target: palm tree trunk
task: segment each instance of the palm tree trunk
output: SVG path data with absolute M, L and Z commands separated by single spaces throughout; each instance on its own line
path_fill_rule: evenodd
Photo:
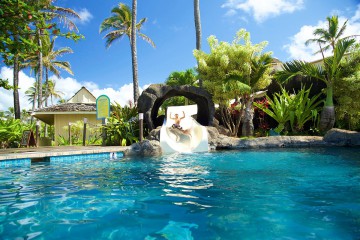
M 334 127 L 335 121 L 335 109 L 333 103 L 333 87 L 332 85 L 328 85 L 326 91 L 327 91 L 326 95 L 326 99 L 324 107 L 321 113 L 319 127 L 320 131 L 325 132 L 329 130 Z
M 13 84 L 14 90 L 13 88 L 14 106 L 14 111 L 15 119 L 20 119 L 21 116 L 19 96 L 18 88 L 19 82 L 19 61 L 17 53 L 14 57 L 14 61 L 13 78 Z
M 194 18 L 195 22 L 196 40 L 196 48 L 197 50 L 201 50 L 201 26 L 200 13 L 199 0 L 194 0 Z M 203 84 L 202 79 L 199 79 L 199 85 L 201 88 Z
M 42 86 L 43 70 L 43 66 L 42 49 L 41 32 L 40 28 L 37 28 L 38 40 L 39 51 L 38 54 L 39 65 L 38 72 L 39 75 L 38 80 L 38 108 L 41 108 L 42 106 Z
M 137 103 L 139 96 L 138 72 L 137 57 L 136 38 L 136 25 L 137 5 L 137 0 L 133 0 L 132 3 L 132 23 L 131 30 L 132 28 L 131 35 L 131 41 L 132 61 L 133 81 L 134 100 L 134 104 L 137 105 Z
M 48 77 L 49 73 L 48 75 L 48 68 L 45 68 L 45 107 L 49 106 L 48 105 L 49 90 Z

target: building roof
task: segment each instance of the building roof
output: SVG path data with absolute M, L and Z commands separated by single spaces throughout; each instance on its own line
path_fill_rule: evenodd
M 94 103 L 63 103 L 65 104 L 60 104 L 44 108 L 38 109 L 35 110 L 32 114 L 33 116 L 42 121 L 48 124 L 53 125 L 54 123 L 54 119 L 55 115 L 76 114 L 96 114 L 96 104 Z
M 96 104 L 94 103 L 65 103 L 61 104 L 55 105 L 52 106 L 39 109 L 37 109 L 36 108 L 35 113 L 42 112 L 95 112 L 96 110 Z

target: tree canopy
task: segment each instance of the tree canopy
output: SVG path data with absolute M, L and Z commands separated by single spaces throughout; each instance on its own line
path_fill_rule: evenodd
M 245 93 L 251 93 L 258 90 L 263 89 L 270 84 L 271 80 L 270 75 L 270 68 L 267 68 L 260 78 L 258 78 L 256 82 L 252 81 L 255 79 L 254 72 L 254 60 L 262 55 L 270 56 L 271 52 L 262 53 L 267 44 L 266 40 L 257 44 L 252 44 L 250 40 L 250 33 L 244 29 L 240 29 L 237 33 L 234 39 L 231 43 L 225 42 L 219 42 L 215 36 L 209 36 L 208 41 L 210 48 L 210 54 L 199 50 L 194 50 L 194 55 L 198 62 L 198 71 L 201 79 L 203 79 L 204 86 L 213 96 L 214 101 L 218 103 L 228 102 L 229 99 L 233 99 Z

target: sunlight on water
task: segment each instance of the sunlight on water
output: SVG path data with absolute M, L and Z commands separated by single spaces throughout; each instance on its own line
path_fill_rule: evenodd
M 333 148 L 331 149 L 303 149 L 205 153 L 199 154 L 175 154 L 162 157 L 145 159 L 87 160 L 65 163 L 39 163 L 29 166 L 0 169 L 0 239 L 184 239 L 358 239 L 360 235 L 360 148 Z

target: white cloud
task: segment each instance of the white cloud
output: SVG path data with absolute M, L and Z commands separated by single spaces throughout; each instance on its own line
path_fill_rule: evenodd
M 21 107 L 21 109 L 25 108 L 26 109 L 31 109 L 32 105 L 28 102 L 28 98 L 25 94 L 25 91 L 30 88 L 34 84 L 35 80 L 34 78 L 27 76 L 23 71 L 19 71 L 19 99 Z M 7 110 L 9 107 L 13 107 L 13 91 L 11 90 L 6 90 L 2 88 L 0 88 L 0 94 L 1 98 L 0 105 L 0 110 Z M 12 85 L 13 83 L 13 70 L 10 68 L 6 67 L 2 67 L 0 70 L 0 78 L 4 79 L 8 79 L 10 84 Z
M 90 22 L 90 21 L 93 17 L 93 15 L 85 8 L 84 8 L 79 11 L 77 11 L 77 12 L 80 17 L 80 19 L 75 18 L 71 20 L 74 21 L 76 23 L 85 24 L 89 22 Z
M 104 94 L 108 96 L 112 102 L 118 102 L 122 106 L 128 105 L 130 100 L 133 102 L 133 83 L 126 84 L 119 88 L 115 89 L 110 87 L 104 88 L 100 88 L 96 83 L 92 82 L 80 82 L 75 79 L 70 77 L 64 78 L 59 78 L 55 76 L 50 76 L 50 79 L 54 80 L 56 83 L 55 87 L 57 91 L 60 91 L 64 93 L 62 97 L 66 100 L 70 99 L 83 85 L 96 97 Z M 25 91 L 34 84 L 35 80 L 34 78 L 28 76 L 21 71 L 19 77 L 20 89 L 19 89 L 21 109 L 31 109 L 31 105 L 25 95 Z M 0 105 L 0 110 L 6 110 L 10 107 L 13 107 L 13 95 L 12 90 L 8 91 L 0 87 L 0 94 L 1 98 Z M 12 83 L 13 75 L 12 69 L 6 67 L 2 67 L 0 71 L 0 78 L 7 79 Z M 141 94 L 141 91 L 146 88 L 150 85 L 145 85 L 139 89 Z M 53 101 L 55 105 L 59 99 L 55 99 Z
M 253 15 L 255 20 L 260 23 L 266 20 L 266 19 L 280 15 L 284 13 L 291 13 L 295 11 L 303 8 L 303 0 L 266 0 L 262 1 L 256 0 L 227 0 L 222 6 L 223 8 L 227 8 L 229 9 L 225 16 L 233 16 L 236 14 L 237 10 L 241 10 Z
M 314 38 L 313 31 L 318 28 L 327 28 L 327 21 L 320 21 L 314 26 L 310 26 L 304 25 L 306 26 L 301 27 L 300 31 L 290 38 L 290 43 L 285 45 L 283 48 L 287 51 L 289 55 L 289 59 L 295 59 L 307 61 L 312 61 L 316 60 L 321 59 L 321 53 L 315 55 L 313 54 L 319 50 L 319 46 L 315 44 L 310 44 L 309 46 L 305 46 L 305 42 L 309 39 Z M 346 30 L 343 35 L 344 36 L 357 35 L 360 31 L 360 5 L 358 5 L 357 10 L 353 17 L 349 18 Z M 342 16 L 339 16 L 339 21 L 340 27 L 346 20 L 346 18 Z M 331 51 L 325 54 L 330 56 Z

